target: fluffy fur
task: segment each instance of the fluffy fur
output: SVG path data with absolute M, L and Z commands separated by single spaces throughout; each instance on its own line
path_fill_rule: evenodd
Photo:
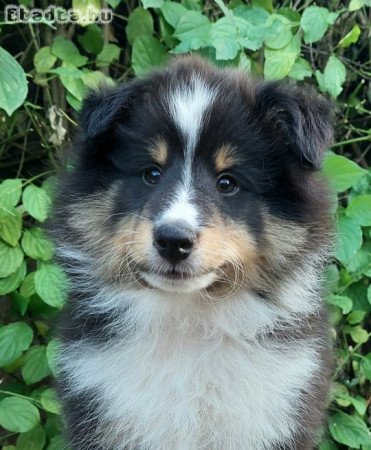
M 326 190 L 316 173 L 332 134 L 330 108 L 326 101 L 302 89 L 278 83 L 254 81 L 233 70 L 218 70 L 196 57 L 176 58 L 168 67 L 122 86 L 93 93 L 85 101 L 80 117 L 82 133 L 74 148 L 74 169 L 61 176 L 51 233 L 58 248 L 58 257 L 71 280 L 70 298 L 60 325 L 61 346 L 59 388 L 71 444 L 77 450 L 243 450 L 312 450 L 324 417 L 331 356 L 326 313 L 320 295 L 320 275 L 328 245 L 329 226 Z M 180 225 L 192 238 L 182 259 L 175 262 L 163 256 L 155 231 L 165 226 L 173 230 Z M 220 176 L 235 184 L 236 189 L 226 193 L 220 189 Z M 151 166 L 157 168 L 155 183 L 146 178 Z

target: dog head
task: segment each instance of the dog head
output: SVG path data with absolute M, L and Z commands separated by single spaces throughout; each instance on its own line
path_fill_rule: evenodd
M 315 173 L 319 168 L 325 151 L 332 138 L 331 109 L 328 103 L 313 93 L 280 83 L 255 81 L 234 70 L 218 70 L 196 56 L 177 58 L 166 68 L 124 85 L 93 93 L 85 100 L 80 116 L 82 135 L 74 156 L 74 169 L 64 176 L 56 219 L 63 224 L 62 238 L 95 261 L 94 270 L 98 275 L 114 283 L 179 292 L 202 290 L 219 293 L 242 286 L 267 291 L 283 276 L 304 259 L 316 254 L 326 238 L 328 227 L 326 191 Z

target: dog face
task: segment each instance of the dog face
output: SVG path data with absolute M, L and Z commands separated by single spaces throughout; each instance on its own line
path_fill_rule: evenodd
M 217 295 L 245 286 L 260 291 L 269 291 L 281 277 L 302 260 L 317 252 L 328 232 L 326 192 L 314 173 L 319 167 L 326 147 L 331 139 L 331 112 L 327 102 L 299 89 L 275 83 L 255 82 L 232 70 L 217 70 L 199 58 L 185 57 L 177 59 L 167 68 L 124 86 L 91 94 L 85 102 L 80 117 L 83 134 L 75 155 L 75 168 L 63 179 L 59 202 L 56 209 L 63 239 L 96 262 L 93 269 L 98 276 L 121 286 L 142 286 L 177 292 L 206 290 Z

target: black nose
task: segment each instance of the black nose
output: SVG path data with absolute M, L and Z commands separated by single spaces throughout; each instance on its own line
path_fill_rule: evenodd
M 192 251 L 196 240 L 196 234 L 189 228 L 183 224 L 173 223 L 171 224 L 165 224 L 156 228 L 154 232 L 154 244 L 160 255 L 174 265 L 188 257 Z

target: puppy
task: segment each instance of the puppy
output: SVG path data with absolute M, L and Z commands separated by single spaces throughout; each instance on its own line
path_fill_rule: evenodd
M 332 137 L 331 109 L 326 101 L 304 90 L 275 82 L 254 81 L 236 70 L 218 70 L 196 56 L 176 57 L 169 66 L 126 84 L 89 94 L 80 113 L 82 133 L 74 149 L 73 168 L 60 177 L 52 230 L 60 261 L 70 279 L 70 296 L 60 327 L 61 340 L 59 388 L 71 447 L 80 450 L 308 450 L 314 447 L 323 418 L 329 381 L 331 355 L 327 318 L 320 291 L 321 272 L 328 248 L 330 227 L 326 189 L 316 173 Z

